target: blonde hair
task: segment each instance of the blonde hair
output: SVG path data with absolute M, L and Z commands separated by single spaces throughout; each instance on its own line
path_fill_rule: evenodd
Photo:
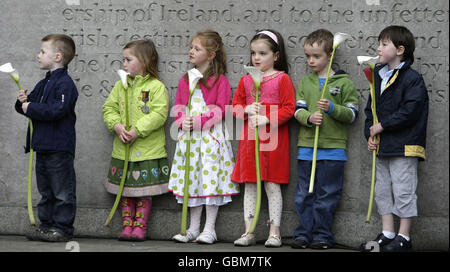
M 133 55 L 136 57 L 142 66 L 142 70 L 145 76 L 148 74 L 152 77 L 160 80 L 160 78 L 157 67 L 158 65 L 159 57 L 154 44 L 151 40 L 138 40 L 127 43 L 123 49 L 128 49 L 132 50 Z
M 61 53 L 63 57 L 63 63 L 64 67 L 67 67 L 68 65 L 74 57 L 75 55 L 75 44 L 72 38 L 69 36 L 62 34 L 50 34 L 41 39 L 42 42 L 46 42 L 50 41 L 55 50 Z
M 192 40 L 196 38 L 200 40 L 201 44 L 210 54 L 215 52 L 215 56 L 210 64 L 208 68 L 205 72 L 202 79 L 200 81 L 201 84 L 205 86 L 209 89 L 214 85 L 219 78 L 221 74 L 225 74 L 227 71 L 226 54 L 224 50 L 224 45 L 221 37 L 218 32 L 210 29 L 206 29 L 197 33 Z M 207 86 L 207 80 L 212 76 L 216 77 L 211 86 Z M 185 79 L 188 80 L 186 73 Z

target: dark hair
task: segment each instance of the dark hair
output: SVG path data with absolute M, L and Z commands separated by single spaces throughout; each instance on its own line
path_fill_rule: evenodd
M 304 45 L 310 45 L 312 46 L 315 42 L 319 46 L 323 45 L 323 51 L 329 55 L 332 53 L 334 36 L 331 32 L 325 29 L 319 29 L 309 34 L 305 40 Z
M 64 34 L 50 34 L 46 36 L 40 41 L 45 42 L 50 41 L 55 50 L 61 53 L 63 57 L 63 64 L 66 68 L 70 62 L 71 62 L 75 55 L 75 44 L 72 38 L 71 37 Z
M 138 40 L 127 43 L 123 49 L 128 49 L 132 50 L 133 54 L 139 61 L 142 66 L 143 71 L 144 75 L 150 74 L 150 76 L 160 80 L 160 77 L 157 69 L 159 57 L 154 44 L 151 40 Z
M 204 77 L 200 79 L 200 83 L 205 86 L 209 89 L 216 83 L 219 78 L 221 74 L 225 74 L 227 71 L 226 54 L 224 49 L 224 45 L 221 37 L 218 32 L 210 29 L 206 29 L 197 33 L 192 39 L 198 38 L 202 46 L 207 50 L 209 54 L 215 53 L 215 56 L 210 64 L 208 68 L 203 75 Z M 215 79 L 211 86 L 208 86 L 207 81 L 213 75 Z M 185 77 L 186 82 L 188 82 L 188 74 L 186 74 Z
M 278 42 L 277 44 L 270 36 L 269 36 L 263 33 L 259 33 L 254 36 L 251 41 L 250 44 L 255 41 L 261 39 L 266 41 L 270 47 L 271 51 L 274 53 L 278 52 L 279 54 L 278 58 L 275 62 L 274 64 L 274 68 L 279 71 L 283 71 L 288 74 L 289 70 L 285 48 L 283 38 L 279 32 L 269 29 L 265 30 L 271 32 L 276 35 Z M 250 55 L 250 64 L 253 65 L 252 61 Z
M 415 39 L 413 35 L 406 27 L 402 26 L 393 25 L 387 27 L 382 30 L 378 37 L 378 41 L 385 40 L 389 40 L 393 43 L 396 48 L 403 46 L 404 48 L 404 52 L 402 56 L 402 61 L 409 60 L 412 65 L 414 62 Z

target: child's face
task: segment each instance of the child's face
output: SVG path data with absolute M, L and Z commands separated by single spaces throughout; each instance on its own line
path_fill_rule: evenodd
M 258 68 L 263 72 L 267 72 L 274 69 L 274 65 L 278 58 L 278 52 L 274 53 L 271 49 L 269 44 L 263 39 L 259 39 L 253 41 L 250 46 L 251 48 L 251 61 L 252 65 Z
M 139 61 L 136 56 L 135 57 L 131 48 L 128 48 L 123 50 L 123 69 L 130 74 L 131 77 L 135 77 L 137 75 L 144 76 L 141 63 Z
M 61 53 L 56 52 L 56 51 L 52 44 L 52 41 L 44 41 L 46 42 L 42 42 L 41 48 L 39 53 L 37 56 L 37 61 L 38 59 L 40 69 L 44 70 L 48 70 L 52 71 L 55 70 L 62 57 Z
M 201 43 L 201 40 L 198 38 L 194 38 L 191 43 L 191 47 L 189 51 L 189 59 L 190 61 L 194 66 L 198 68 L 207 65 L 209 65 L 209 63 L 213 58 L 213 57 Z
M 397 49 L 390 39 L 384 39 L 379 41 L 379 45 L 377 49 L 378 54 L 380 63 L 383 64 L 397 64 L 397 65 L 401 63 L 401 58 L 404 50 L 403 46 L 399 46 L 401 47 Z
M 311 44 L 305 44 L 304 47 L 304 52 L 307 59 L 307 63 L 309 67 L 311 70 L 320 74 L 327 71 L 330 58 L 330 55 L 325 52 L 323 48 L 323 46 L 320 46 L 316 43 Z

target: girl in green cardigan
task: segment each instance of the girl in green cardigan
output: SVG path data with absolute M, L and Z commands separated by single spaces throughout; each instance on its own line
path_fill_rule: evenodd
M 129 160 L 128 169 L 121 201 L 123 224 L 123 230 L 119 235 L 119 240 L 134 240 L 141 241 L 145 240 L 148 220 L 152 202 L 152 196 L 168 192 L 169 169 L 165 144 L 164 124 L 168 115 L 169 99 L 167 90 L 159 78 L 157 69 L 158 55 L 153 42 L 149 40 L 141 40 L 128 43 L 123 50 L 123 69 L 128 73 L 127 80 L 127 87 L 124 87 L 121 81 L 117 81 L 103 107 L 103 119 L 108 129 L 116 134 L 114 140 L 111 162 L 105 186 L 107 191 L 113 194 L 117 194 L 124 166 L 126 144 L 130 144 Z M 128 101 L 130 130 L 125 128 L 125 101 Z

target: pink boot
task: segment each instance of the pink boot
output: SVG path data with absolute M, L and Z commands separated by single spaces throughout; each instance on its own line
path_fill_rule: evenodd
M 132 231 L 131 235 L 131 239 L 135 241 L 145 241 L 146 239 L 147 228 L 147 224 L 152 204 L 152 199 L 139 198 L 136 204 L 136 213 L 133 231 Z
M 123 229 L 123 231 L 119 234 L 118 239 L 118 240 L 123 241 L 129 241 L 131 237 L 131 235 L 133 228 L 133 221 L 135 214 L 135 208 L 136 202 L 135 198 L 132 198 L 122 197 L 120 201 L 122 213 Z

